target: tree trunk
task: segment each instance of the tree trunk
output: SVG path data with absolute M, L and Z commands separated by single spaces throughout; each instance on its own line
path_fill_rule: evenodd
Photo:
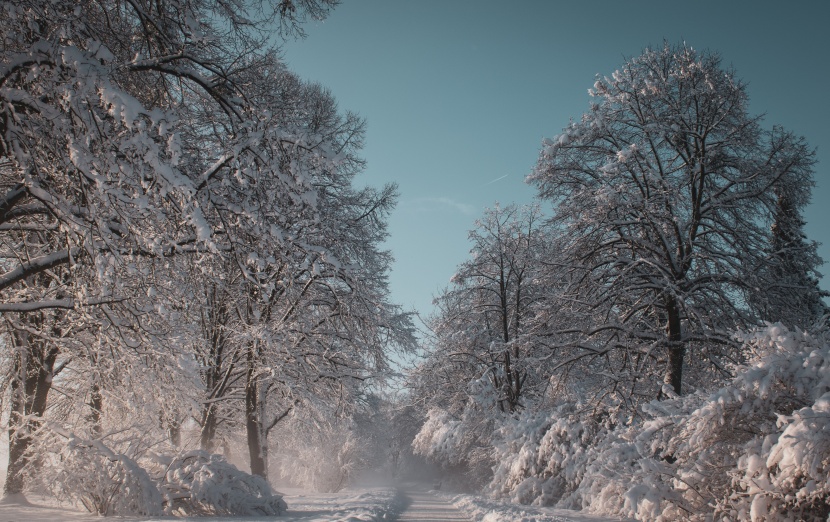
M 202 404 L 202 410 L 200 422 L 201 429 L 200 436 L 200 446 L 203 451 L 213 452 L 215 445 L 214 441 L 219 423 L 218 414 L 218 407 L 215 401 L 223 398 L 226 391 L 227 380 L 230 376 L 235 361 L 228 361 L 229 367 L 223 372 L 222 363 L 223 341 L 220 340 L 212 343 L 208 359 L 210 366 L 205 371 L 203 377 L 206 387 L 209 392 L 206 402 Z
M 24 391 L 21 387 L 23 360 L 25 356 L 19 351 L 14 357 L 14 367 L 10 384 L 11 398 L 8 436 L 9 438 L 9 452 L 7 468 L 7 476 L 4 488 L 4 495 L 9 495 L 22 493 L 24 484 L 21 472 L 26 463 L 26 454 L 30 441 L 22 421 L 25 417 L 25 406 Z
M 675 393 L 681 395 L 682 374 L 686 348 L 682 338 L 682 327 L 680 313 L 676 300 L 673 296 L 667 299 L 666 307 L 667 319 L 668 353 L 669 358 L 667 371 L 664 382 L 672 387 Z
M 204 363 L 203 380 L 208 393 L 206 402 L 202 404 L 200 442 L 200 448 L 205 451 L 213 452 L 216 446 L 215 439 L 219 423 L 219 409 L 216 401 L 223 398 L 227 390 L 229 380 L 232 376 L 232 371 L 237 361 L 235 355 L 226 359 L 225 355 L 227 340 L 225 329 L 229 319 L 229 310 L 226 297 L 227 293 L 214 284 L 208 288 L 206 295 L 207 306 L 202 321 L 203 334 L 207 342 L 207 351 L 204 357 Z
M 26 332 L 15 332 L 13 335 L 16 352 L 14 358 L 13 375 L 10 385 L 12 396 L 10 405 L 9 430 L 9 458 L 7 468 L 7 478 L 4 487 L 4 495 L 21 494 L 25 485 L 22 472 L 30 462 L 29 450 L 32 442 L 32 435 L 40 426 L 40 421 L 45 411 L 49 392 L 51 388 L 54 365 L 59 349 L 46 345 L 42 340 L 34 339 Z
M 90 408 L 90 412 L 88 419 L 91 425 L 91 433 L 93 438 L 99 438 L 102 432 L 102 425 L 101 427 L 102 418 L 101 414 L 103 405 L 103 400 L 100 386 L 96 381 L 92 386 L 90 393 L 90 399 L 88 404 Z
M 252 346 L 248 354 L 248 367 L 246 380 L 245 401 L 246 427 L 250 461 L 251 473 L 267 479 L 267 460 L 264 442 L 259 388 L 255 371 L 254 350 Z
M 178 418 L 167 419 L 166 426 L 166 430 L 168 434 L 169 440 L 172 446 L 176 448 L 179 448 L 181 444 L 181 424 Z
M 216 408 L 214 404 L 207 404 L 202 406 L 202 419 L 200 437 L 200 448 L 204 451 L 213 453 L 214 449 L 214 442 L 217 426 Z

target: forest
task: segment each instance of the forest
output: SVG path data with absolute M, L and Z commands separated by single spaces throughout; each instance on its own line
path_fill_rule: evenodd
M 624 60 L 614 73 L 596 78 L 585 112 L 543 143 L 527 182 L 538 194 L 534 205 L 496 204 L 482 213 L 467 237 L 472 248 L 420 329 L 416 313 L 392 301 L 387 224 L 400 196 L 397 185 L 361 186 L 366 122 L 358 114 L 341 110 L 332 92 L 289 71 L 280 54 L 280 41 L 304 35 L 304 24 L 327 17 L 337 0 L 18 0 L 1 4 L 0 36 L 0 422 L 9 439 L 4 501 L 23 501 L 32 491 L 78 505 L 97 515 L 156 516 L 282 515 L 288 507 L 274 484 L 335 493 L 372 475 L 394 480 L 439 479 L 443 488 L 525 505 L 548 506 L 639 520 L 823 521 L 830 517 L 830 339 L 817 243 L 805 235 L 803 214 L 815 185 L 816 154 L 805 138 L 750 112 L 748 87 L 716 52 L 668 42 Z

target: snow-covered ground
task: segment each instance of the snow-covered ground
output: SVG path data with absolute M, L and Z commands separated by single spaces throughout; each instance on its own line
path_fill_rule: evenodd
M 403 505 L 403 499 L 394 488 L 363 488 L 359 489 L 347 489 L 337 493 L 326 494 L 320 493 L 310 493 L 299 490 L 287 490 L 284 497 L 289 506 L 288 513 L 276 519 L 280 522 L 369 522 L 394 520 Z M 30 505 L 26 506 L 15 504 L 0 504 L 0 522 L 53 522 L 57 521 L 78 522 L 101 522 L 106 519 L 91 515 L 80 508 L 69 506 L 61 506 L 49 499 L 30 496 Z M 211 520 L 225 522 L 252 522 L 269 520 L 274 521 L 274 517 L 194 517 L 190 518 L 150 517 L 125 518 L 117 517 L 118 522 L 137 522 L 174 521 L 205 522 Z
M 624 521 L 625 519 L 603 517 L 562 509 L 538 507 L 503 503 L 482 497 L 470 495 L 454 495 L 443 494 L 442 496 L 447 499 L 460 510 L 466 512 L 474 522 L 599 522 Z
M 284 491 L 286 501 L 289 507 L 287 515 L 279 518 L 280 522 L 285 521 L 345 521 L 351 522 L 364 521 L 382 521 L 393 520 L 403 506 L 403 499 L 395 488 L 367 488 L 365 489 L 347 489 L 340 492 L 331 494 L 311 493 L 295 490 Z
M 334 493 L 313 493 L 291 489 L 283 491 L 289 510 L 287 514 L 275 519 L 280 522 L 366 522 L 395 520 L 405 505 L 404 495 L 393 488 L 356 488 Z M 448 501 L 475 522 L 609 522 L 622 520 L 615 518 L 604 518 L 567 510 L 507 504 L 472 495 L 454 495 L 438 492 L 438 497 Z M 88 514 L 80 508 L 58 504 L 49 499 L 30 495 L 30 505 L 0 504 L 0 522 L 100 522 L 106 519 Z M 150 522 L 171 521 L 206 522 L 211 520 L 225 522 L 240 522 L 275 521 L 273 517 L 140 518 L 119 518 L 118 522 Z

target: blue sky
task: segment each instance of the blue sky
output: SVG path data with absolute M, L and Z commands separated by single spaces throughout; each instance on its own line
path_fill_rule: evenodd
M 388 245 L 397 258 L 390 279 L 393 301 L 429 314 L 433 295 L 447 284 L 457 265 L 468 257 L 467 234 L 484 208 L 496 203 L 530 203 L 535 192 L 522 182 L 536 161 L 542 138 L 556 136 L 571 118 L 578 119 L 588 108 L 588 93 L 596 74 L 609 75 L 629 57 L 639 55 L 645 46 L 684 42 L 695 48 L 719 51 L 726 66 L 734 65 L 738 77 L 748 82 L 752 114 L 766 113 L 765 126 L 779 124 L 807 138 L 818 149 L 817 186 L 806 214 L 808 237 L 823 244 L 819 254 L 830 261 L 830 92 L 830 70 L 826 56 L 830 46 L 830 2 L 704 1 L 687 2 L 598 0 L 593 2 L 432 0 L 409 1 L 345 0 L 325 21 L 306 25 L 307 39 L 285 43 L 284 59 L 302 78 L 328 86 L 343 109 L 355 112 L 367 119 L 366 171 L 357 181 L 361 184 L 399 183 L 401 198 L 391 219 Z M 830 264 L 825 264 L 823 287 L 830 288 Z

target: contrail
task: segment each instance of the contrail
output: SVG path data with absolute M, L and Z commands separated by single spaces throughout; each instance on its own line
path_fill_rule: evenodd
M 502 176 L 484 184 L 484 186 L 486 186 L 494 183 L 503 179 L 507 178 L 510 175 L 504 175 Z

